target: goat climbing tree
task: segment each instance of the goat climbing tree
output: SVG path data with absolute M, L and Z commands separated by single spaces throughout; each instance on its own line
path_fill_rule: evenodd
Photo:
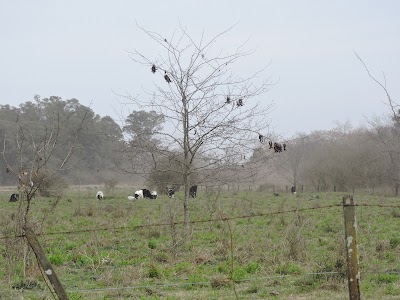
M 236 168 L 242 168 L 256 146 L 259 131 L 268 135 L 269 122 L 268 115 L 271 105 L 268 101 L 261 102 L 261 96 L 269 90 L 273 84 L 267 75 L 265 66 L 247 76 L 234 67 L 238 62 L 247 58 L 251 53 L 243 50 L 243 44 L 233 47 L 231 52 L 225 52 L 226 44 L 217 46 L 222 39 L 231 33 L 233 27 L 206 39 L 204 33 L 197 39 L 181 26 L 168 37 L 158 33 L 152 32 L 138 26 L 143 33 L 154 43 L 158 54 L 154 56 L 147 55 L 137 49 L 130 53 L 132 60 L 144 67 L 144 75 L 154 80 L 154 89 L 140 96 L 127 96 L 132 104 L 141 109 L 148 108 L 165 117 L 165 127 L 152 133 L 163 143 L 156 148 L 151 143 L 151 148 L 147 149 L 145 144 L 142 149 L 152 153 L 156 165 L 158 160 L 178 161 L 180 167 L 174 170 L 179 173 L 184 191 L 183 207 L 185 229 L 189 229 L 190 215 L 188 204 L 190 185 L 218 178 L 214 175 L 228 172 L 235 173 Z M 144 168 L 137 164 L 134 172 L 138 173 Z

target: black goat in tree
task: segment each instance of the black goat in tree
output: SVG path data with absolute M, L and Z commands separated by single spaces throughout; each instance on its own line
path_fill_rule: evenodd
M 157 69 L 155 65 L 153 64 L 151 68 L 152 73 L 155 73 Z
M 171 83 L 171 80 L 166 71 L 165 72 L 164 79 L 165 79 L 167 83 Z

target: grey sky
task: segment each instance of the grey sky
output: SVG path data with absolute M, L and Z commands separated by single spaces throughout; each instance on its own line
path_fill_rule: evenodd
M 139 94 L 141 84 L 148 85 L 152 79 L 145 77 L 141 66 L 132 62 L 126 52 L 135 48 L 145 53 L 151 52 L 154 45 L 135 25 L 136 21 L 145 28 L 169 37 L 181 22 L 196 39 L 203 29 L 209 37 L 238 22 L 237 26 L 226 38 L 226 49 L 232 48 L 249 39 L 246 48 L 256 52 L 246 60 L 243 69 L 250 70 L 271 63 L 268 74 L 279 83 L 263 99 L 274 102 L 274 110 L 269 116 L 276 131 L 287 137 L 296 132 L 308 132 L 312 130 L 333 128 L 335 121 L 343 122 L 350 121 L 355 127 L 364 121 L 364 116 L 380 115 L 388 110 L 382 102 L 384 94 L 368 77 L 353 51 L 357 51 L 378 78 L 385 71 L 388 89 L 396 100 L 400 94 L 400 17 L 400 1 L 239 1 L 121 1 L 12 1 L 0 0 L 0 104 L 9 104 L 15 106 L 32 99 L 35 93 L 45 97 L 56 95 L 64 99 L 77 98 L 83 105 L 90 105 L 97 114 L 117 117 L 116 111 L 126 115 L 126 108 L 118 103 L 113 92 Z

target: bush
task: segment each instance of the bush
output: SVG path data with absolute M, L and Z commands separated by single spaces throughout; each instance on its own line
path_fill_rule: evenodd
M 109 178 L 104 180 L 104 185 L 106 193 L 108 194 L 116 189 L 118 182 L 119 181 L 115 178 Z
M 56 176 L 46 177 L 46 173 L 41 176 L 39 175 L 38 180 L 37 178 L 36 182 L 38 186 L 38 191 L 41 196 L 46 197 L 52 197 L 50 196 L 58 197 L 62 197 L 64 190 L 68 188 L 68 185 L 63 177 L 55 175 Z
M 149 269 L 148 273 L 148 277 L 151 278 L 160 278 L 161 275 L 159 269 L 153 264 L 152 264 Z

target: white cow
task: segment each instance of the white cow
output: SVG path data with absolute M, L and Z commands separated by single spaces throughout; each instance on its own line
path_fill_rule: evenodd
M 98 200 L 102 200 L 104 197 L 104 195 L 102 191 L 98 191 L 96 195 L 96 199 Z
M 143 190 L 139 190 L 135 192 L 134 195 L 135 199 L 143 199 Z

